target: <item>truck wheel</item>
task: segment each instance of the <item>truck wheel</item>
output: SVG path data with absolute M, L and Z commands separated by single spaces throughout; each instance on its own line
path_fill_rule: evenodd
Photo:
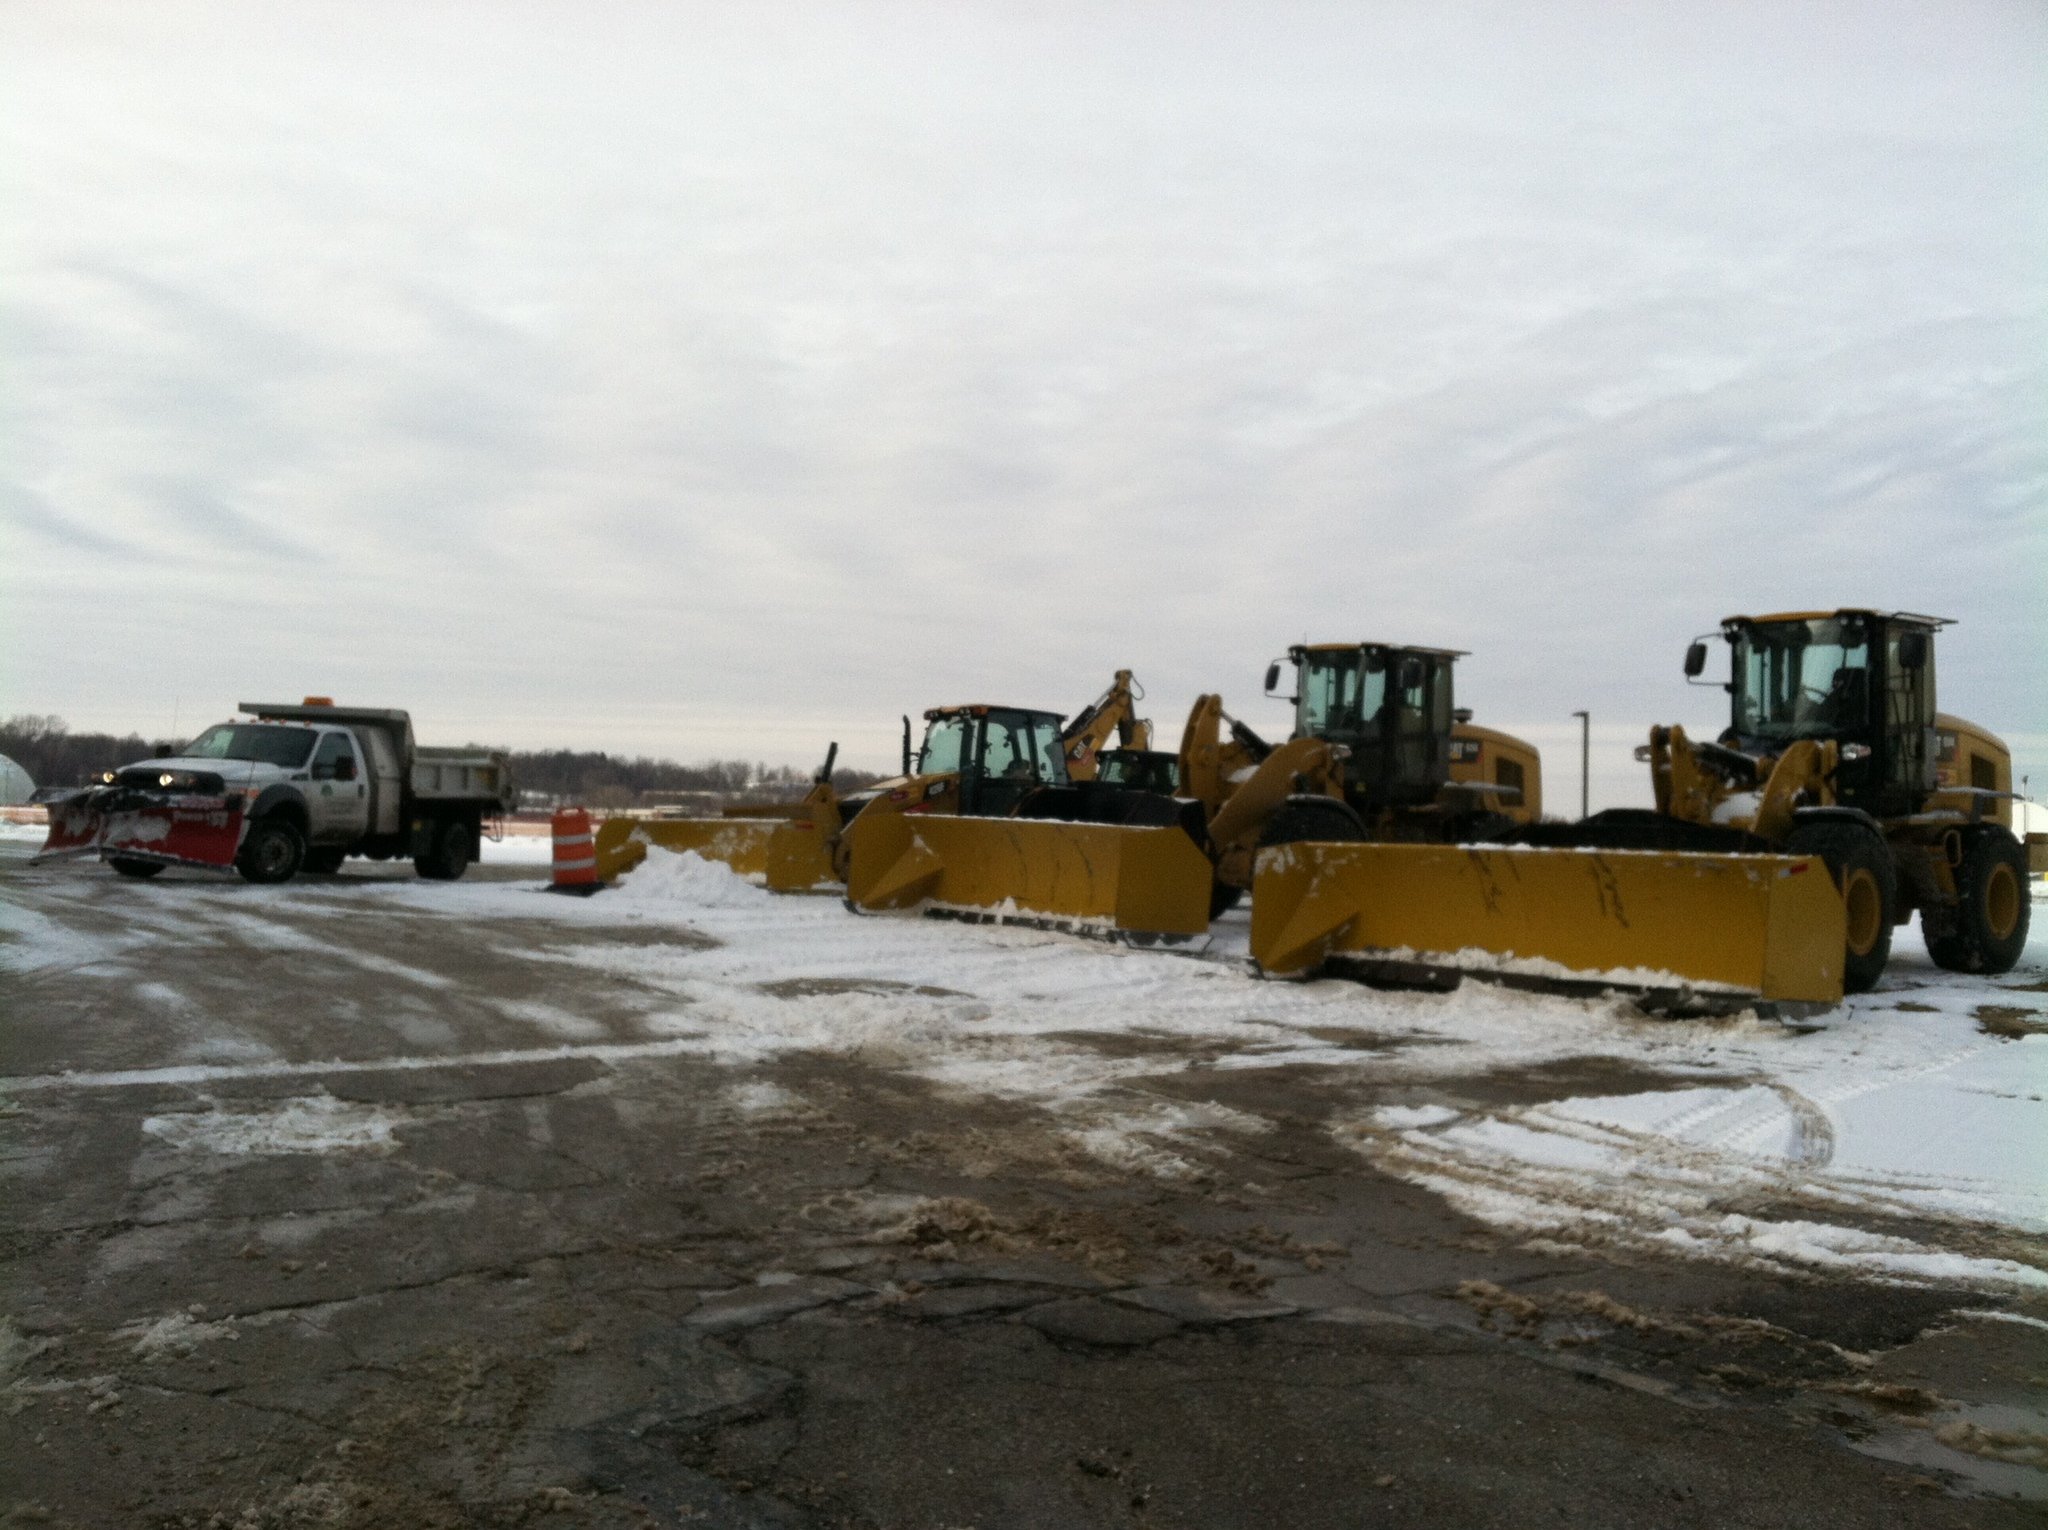
M 2031 919 L 2026 851 L 2012 834 L 2000 826 L 1986 826 L 1969 835 L 1955 878 L 1960 897 L 1953 928 L 1948 934 L 1925 936 L 1929 956 L 1943 969 L 1967 973 L 2000 974 L 2015 966 L 2026 944 Z
M 1819 857 L 1824 861 L 1845 902 L 1846 932 L 1843 984 L 1845 993 L 1867 992 L 1878 983 L 1889 958 L 1897 893 L 1897 870 L 1889 848 L 1876 834 L 1858 824 L 1834 819 L 1798 824 L 1784 842 L 1786 855 Z
M 129 857 L 111 857 L 109 863 L 118 874 L 140 880 L 145 880 L 160 874 L 165 868 L 165 863 Z
M 435 836 L 432 848 L 427 854 L 415 858 L 415 870 L 420 877 L 435 880 L 457 880 L 463 875 L 473 858 L 474 848 L 470 829 L 465 823 L 454 821 L 443 825 Z
M 308 874 L 329 875 L 338 873 L 348 854 L 346 847 L 311 847 L 306 850 L 301 869 Z
M 281 818 L 273 817 L 259 820 L 250 828 L 235 862 L 237 869 L 245 880 L 258 884 L 276 884 L 288 881 L 298 872 L 304 860 L 306 849 L 304 837 L 293 823 Z

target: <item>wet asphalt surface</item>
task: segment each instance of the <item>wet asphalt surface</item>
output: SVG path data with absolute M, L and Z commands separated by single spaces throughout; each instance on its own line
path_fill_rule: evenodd
M 635 1034 L 633 985 L 548 959 L 560 942 L 645 941 L 645 930 L 439 918 L 415 905 L 332 916 L 231 884 L 189 883 L 220 908 L 203 935 L 122 954 L 121 935 L 152 907 L 101 869 L 32 870 L 0 847 L 0 897 L 52 919 L 52 950 L 76 937 L 76 959 L 0 976 L 5 1259 L 0 1524 L 265 1527 L 378 1526 L 1092 1527 L 2014 1525 L 2044 1522 L 2048 1326 L 1969 1316 L 2013 1304 L 1975 1295 L 1524 1248 L 1332 1144 L 1325 1118 L 1372 1095 L 1371 1068 L 1191 1070 L 1167 1042 L 1102 1033 L 1099 1046 L 1160 1050 L 1154 1091 L 1257 1115 L 1270 1130 L 1218 1143 L 1192 1179 L 1165 1180 L 1080 1159 L 1030 1105 L 951 1092 L 842 1056 L 797 1054 L 740 1069 L 657 1048 L 479 1058 L 520 1014 L 574 1017 L 594 1043 Z M 1537 1098 L 1583 1091 L 1589 1080 L 1560 1070 L 1472 1086 Z M 160 1071 L 204 1041 L 203 1077 Z

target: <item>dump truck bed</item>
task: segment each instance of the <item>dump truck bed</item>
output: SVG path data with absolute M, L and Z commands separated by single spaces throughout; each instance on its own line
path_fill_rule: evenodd
M 485 799 L 510 801 L 505 756 L 483 749 L 416 747 L 410 780 L 412 795 L 422 800 Z

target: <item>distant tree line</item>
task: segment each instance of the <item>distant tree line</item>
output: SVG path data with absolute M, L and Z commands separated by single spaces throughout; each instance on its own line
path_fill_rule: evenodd
M 23 714 L 0 721 L 0 753 L 15 761 L 38 786 L 78 786 L 96 778 L 102 773 L 150 756 L 160 741 L 147 740 L 139 734 L 71 733 L 60 716 Z
M 755 795 L 770 799 L 799 797 L 810 787 L 815 770 L 739 760 L 715 760 L 692 765 L 641 756 L 628 758 L 603 752 L 557 750 L 510 752 L 513 780 L 521 794 L 604 807 L 648 805 L 668 797 L 704 793 L 727 799 Z M 869 772 L 835 769 L 834 784 L 841 792 L 859 789 L 880 778 Z
M 522 795 L 608 807 L 642 806 L 672 795 L 703 793 L 733 798 L 752 794 L 770 798 L 799 796 L 810 786 L 812 770 L 736 760 L 715 760 L 692 765 L 641 756 L 628 758 L 590 750 L 509 751 L 514 781 Z M 0 753 L 16 761 L 39 786 L 76 786 L 154 753 L 159 744 L 182 748 L 183 740 L 148 740 L 138 734 L 72 733 L 60 716 L 23 714 L 0 721 Z M 844 769 L 834 771 L 834 783 L 843 791 L 855 790 L 879 779 L 871 773 Z

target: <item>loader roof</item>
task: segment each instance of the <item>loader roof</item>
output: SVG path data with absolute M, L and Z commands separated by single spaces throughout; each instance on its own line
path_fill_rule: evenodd
M 1368 648 L 1377 648 L 1454 658 L 1467 656 L 1470 651 L 1439 648 L 1423 645 L 1375 641 L 1358 642 L 1337 642 L 1294 645 L 1291 651 L 1305 653 L 1350 652 Z
M 927 721 L 964 714 L 983 717 L 992 712 L 1000 712 L 1051 719 L 1057 724 L 1062 719 L 1064 714 L 1046 709 L 997 704 L 963 704 L 931 708 L 926 710 L 923 715 Z
M 1826 620 L 1842 616 L 1856 615 L 1935 628 L 1953 624 L 1953 619 L 1908 612 L 1887 612 L 1871 608 L 1840 608 L 1836 610 L 1776 613 L 1761 615 L 1732 615 L 1722 619 L 1722 626 L 1741 623 L 1765 624 L 1796 621 Z

